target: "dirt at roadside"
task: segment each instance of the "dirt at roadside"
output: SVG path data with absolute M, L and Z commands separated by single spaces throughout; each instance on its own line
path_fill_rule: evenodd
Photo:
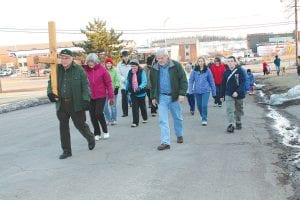
M 263 93 L 269 97 L 273 94 L 285 93 L 291 88 L 295 87 L 296 85 L 300 85 L 300 76 L 297 75 L 297 71 L 295 70 L 290 70 L 283 76 L 278 76 L 275 74 L 264 76 L 256 76 L 256 83 L 265 85 L 262 89 Z M 277 145 L 281 146 L 285 153 L 285 155 L 278 155 L 282 161 L 279 165 L 286 169 L 287 173 L 286 174 L 286 179 L 291 181 L 293 186 L 295 190 L 295 195 L 288 200 L 300 200 L 300 161 L 296 163 L 294 162 L 293 157 L 299 153 L 300 149 L 294 149 L 283 146 L 278 143 Z M 273 107 L 286 117 L 287 119 L 295 124 L 299 124 L 300 118 L 299 120 L 300 112 L 300 100 L 294 100 L 287 102 L 282 105 Z M 278 141 L 278 138 L 274 138 L 274 141 Z M 273 127 L 268 127 L 271 129 Z

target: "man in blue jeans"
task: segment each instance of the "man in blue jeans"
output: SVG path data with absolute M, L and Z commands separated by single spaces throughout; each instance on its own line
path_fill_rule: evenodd
M 161 130 L 161 144 L 156 148 L 160 150 L 170 149 L 170 129 L 168 119 L 168 112 L 170 109 L 173 119 L 174 123 L 174 127 L 175 133 L 177 137 L 177 143 L 183 143 L 183 121 L 181 104 L 184 100 L 186 93 L 188 85 L 186 76 L 184 71 L 180 63 L 170 59 L 167 49 L 159 49 L 156 53 L 156 57 L 158 62 L 151 68 L 150 77 L 151 85 L 150 96 L 152 100 L 152 105 L 158 106 L 159 118 L 159 122 Z

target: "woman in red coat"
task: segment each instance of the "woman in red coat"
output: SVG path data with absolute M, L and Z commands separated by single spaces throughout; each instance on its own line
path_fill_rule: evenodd
M 108 96 L 110 105 L 113 105 L 114 101 L 114 96 L 112 82 L 111 78 L 109 73 L 104 66 L 100 64 L 100 61 L 98 57 L 95 53 L 90 53 L 86 59 L 86 65 L 84 67 L 88 77 L 91 94 L 91 99 L 89 111 L 94 130 L 95 139 L 98 140 L 101 138 L 101 131 L 99 125 L 99 121 L 103 132 L 104 133 L 103 138 L 109 138 L 109 133 L 108 133 L 106 121 L 103 112 L 107 96 Z

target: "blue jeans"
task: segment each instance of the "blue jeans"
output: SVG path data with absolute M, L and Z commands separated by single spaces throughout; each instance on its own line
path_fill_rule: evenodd
M 195 109 L 195 99 L 194 94 L 187 94 L 187 98 L 190 109 L 190 111 L 193 111 L 194 113 Z
M 207 112 L 208 108 L 207 110 L 208 106 L 208 103 L 210 92 L 206 92 L 208 93 L 199 94 L 195 94 L 195 96 L 197 104 L 198 109 L 201 117 L 202 117 L 202 121 L 208 122 L 207 121 L 207 116 L 208 110 Z
M 118 120 L 117 119 L 117 107 L 116 109 L 117 101 L 117 96 L 119 95 L 114 95 L 114 103 L 111 107 L 110 105 L 110 109 L 109 111 L 108 101 L 109 103 L 109 98 L 106 98 L 105 106 L 104 109 L 104 113 L 106 121 L 110 122 Z
M 183 124 L 182 109 L 180 104 L 178 100 L 172 103 L 171 96 L 165 95 L 160 95 L 159 98 L 158 113 L 159 111 L 159 123 L 161 131 L 161 144 L 170 144 L 170 130 L 168 116 L 169 111 L 170 109 L 173 118 L 174 128 L 176 136 L 178 137 L 183 135 Z

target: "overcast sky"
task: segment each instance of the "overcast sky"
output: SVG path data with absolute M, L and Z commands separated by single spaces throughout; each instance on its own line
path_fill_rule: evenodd
M 7 1 L 1 1 L 0 24 L 0 46 L 34 43 L 48 43 L 48 35 L 41 33 L 22 33 L 23 29 L 47 29 L 48 21 L 55 21 L 57 30 L 73 30 L 72 33 L 78 33 L 80 29 L 85 27 L 94 18 L 99 18 L 106 21 L 107 27 L 111 27 L 117 30 L 124 30 L 123 39 L 129 39 L 136 40 L 139 45 L 144 44 L 156 39 L 163 39 L 167 37 L 202 35 L 211 35 L 240 36 L 245 37 L 247 33 L 268 32 L 289 32 L 293 31 L 294 27 L 293 23 L 294 19 L 292 11 L 286 12 L 285 3 L 278 0 L 191 0 L 178 1 L 181 3 L 169 3 L 172 1 L 156 0 L 147 1 L 139 0 L 103 0 L 67 1 L 45 0 L 40 1 L 32 0 L 23 0 Z M 57 34 L 57 41 L 72 41 L 86 38 L 82 35 L 76 34 Z M 153 29 L 165 29 L 169 32 L 178 32 L 178 28 L 180 33 L 145 33 L 145 31 L 139 31 L 144 34 L 129 34 L 131 30 L 140 30 L 143 29 L 148 29 L 152 32 L 161 32 Z M 9 32 L 4 32 L 13 30 L 18 29 L 19 33 Z M 291 22 L 287 25 L 277 25 L 283 22 Z M 272 26 L 266 26 L 266 24 L 272 24 Z M 255 28 L 249 29 L 250 25 Z

